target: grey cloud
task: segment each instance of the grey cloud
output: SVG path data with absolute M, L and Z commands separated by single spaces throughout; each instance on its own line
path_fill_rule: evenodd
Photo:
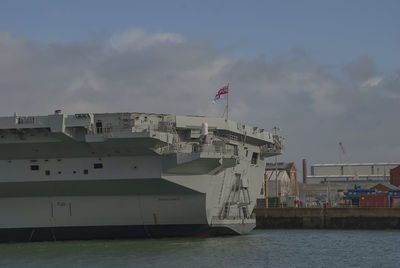
M 284 56 L 267 61 L 262 57 L 251 59 L 230 59 L 208 44 L 192 41 L 174 33 L 149 34 L 142 30 L 134 29 L 113 37 L 106 43 L 84 42 L 40 45 L 5 32 L 0 32 L 0 114 L 4 116 L 17 112 L 21 114 L 49 114 L 55 109 L 61 109 L 67 113 L 132 111 L 183 114 L 200 114 L 212 116 L 221 116 L 224 107 L 223 103 L 214 105 L 211 101 L 217 89 L 229 81 L 231 85 L 230 106 L 232 119 L 268 129 L 278 124 L 287 140 L 287 152 L 283 159 L 298 161 L 305 156 L 312 162 L 339 160 L 338 140 L 343 141 L 352 161 L 396 161 L 400 152 L 399 134 L 400 128 L 395 122 L 400 110 L 398 103 L 399 97 L 399 74 L 391 74 L 377 78 L 373 59 L 366 57 L 336 67 L 354 80 L 348 79 L 331 68 L 315 60 L 303 50 L 295 50 Z
M 344 67 L 346 71 L 352 79 L 359 81 L 365 81 L 374 76 L 376 72 L 375 68 L 376 68 L 374 63 L 371 57 L 365 56 L 356 59 L 351 62 Z

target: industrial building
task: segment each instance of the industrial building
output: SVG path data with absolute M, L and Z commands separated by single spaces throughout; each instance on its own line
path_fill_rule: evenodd
M 291 182 L 290 178 L 286 172 L 284 171 L 267 171 L 266 174 L 266 189 L 267 197 L 283 197 L 294 194 L 294 189 L 295 185 Z
M 307 164 L 305 159 L 303 159 L 303 184 L 299 185 L 300 200 L 304 206 L 314 206 L 326 202 L 333 206 L 343 197 L 343 193 L 355 187 L 360 187 L 363 189 L 370 189 L 378 186 L 377 191 L 381 191 L 381 188 L 392 188 L 391 183 L 397 186 L 394 182 L 400 183 L 400 170 L 399 163 L 395 162 L 356 163 L 317 164 L 311 165 L 311 175 L 307 175 Z
M 267 163 L 266 167 L 265 186 L 267 197 L 284 197 L 297 194 L 297 169 L 295 163 L 293 162 L 286 163 L 282 162 L 276 163 Z
M 285 171 L 290 179 L 293 183 L 297 182 L 297 170 L 296 166 L 294 162 L 289 162 L 287 163 L 283 162 L 280 162 L 276 163 L 266 163 L 266 171 L 272 171 L 276 170 L 281 171 Z
M 311 175 L 307 174 L 307 161 L 303 158 L 303 183 L 297 184 L 297 171 L 294 163 L 267 163 L 263 191 L 261 191 L 258 201 L 258 207 L 292 206 L 292 198 L 299 198 L 301 207 L 322 207 L 325 203 L 333 207 L 340 206 L 339 201 L 343 199 L 345 193 L 354 189 L 366 189 L 378 193 L 384 193 L 390 191 L 398 191 L 400 184 L 400 163 L 396 162 L 353 163 L 321 164 L 312 164 L 310 170 Z
M 268 200 L 274 199 L 275 207 L 278 204 L 287 204 L 292 205 L 293 202 L 298 192 L 297 175 L 297 169 L 295 163 L 292 162 L 288 163 L 279 162 L 277 163 L 266 163 L 265 175 L 262 189 L 260 195 L 257 200 L 257 207 L 267 207 L 272 205 L 268 204 Z
M 306 180 L 308 184 L 333 183 L 390 183 L 390 170 L 400 165 L 400 163 L 396 162 L 380 162 L 378 163 L 355 163 L 333 164 L 317 164 L 311 165 L 311 175 L 308 175 Z

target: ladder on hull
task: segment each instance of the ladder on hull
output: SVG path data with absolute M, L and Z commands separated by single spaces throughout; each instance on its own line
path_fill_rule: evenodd
M 242 219 L 246 219 L 250 217 L 249 209 L 248 207 L 251 202 L 248 187 L 244 187 L 242 181 L 240 174 L 236 173 L 236 176 L 233 182 L 227 198 L 221 210 L 219 218 L 222 219 L 227 219 L 233 217 L 237 217 Z M 234 210 L 238 211 L 235 215 L 231 215 L 231 211 L 235 211 Z

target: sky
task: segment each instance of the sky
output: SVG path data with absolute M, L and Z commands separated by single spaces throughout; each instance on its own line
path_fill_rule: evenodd
M 94 112 L 148 112 L 193 115 L 221 116 L 225 104 L 212 104 L 212 100 L 218 88 L 230 82 L 230 119 L 269 130 L 277 125 L 286 140 L 286 152 L 279 160 L 296 162 L 298 166 L 303 157 L 311 163 L 346 161 L 338 146 L 339 140 L 345 145 L 348 162 L 399 161 L 400 145 L 398 120 L 400 95 L 400 1 L 185 1 L 34 1 L 2 0 L 0 12 L 0 115 L 25 114 L 50 114 L 56 109 L 61 109 L 66 113 Z

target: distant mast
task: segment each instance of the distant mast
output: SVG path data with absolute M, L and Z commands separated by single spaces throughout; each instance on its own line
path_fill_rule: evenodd
M 227 88 L 227 96 L 226 111 L 226 116 L 225 120 L 228 121 L 229 107 L 229 83 L 228 81 Z

